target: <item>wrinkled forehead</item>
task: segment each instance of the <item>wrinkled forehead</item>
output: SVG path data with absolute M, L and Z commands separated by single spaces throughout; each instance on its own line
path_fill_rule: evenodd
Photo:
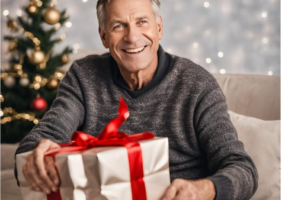
M 150 0 L 110 0 L 106 5 L 105 7 L 106 21 L 111 21 L 112 18 L 122 18 L 131 17 L 136 16 L 134 17 L 139 17 L 138 15 L 154 16 L 152 5 Z

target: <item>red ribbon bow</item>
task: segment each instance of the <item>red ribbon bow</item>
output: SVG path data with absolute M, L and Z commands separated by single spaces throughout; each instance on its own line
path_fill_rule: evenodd
M 60 144 L 61 147 L 66 147 L 68 148 L 63 148 L 58 151 L 54 152 L 47 153 L 46 155 L 53 156 L 62 153 L 88 149 L 93 147 L 102 146 L 123 146 L 127 149 L 129 164 L 132 196 L 132 200 L 146 200 L 146 193 L 145 184 L 143 178 L 144 177 L 143 170 L 143 162 L 142 153 L 140 145 L 138 141 L 155 138 L 152 133 L 148 132 L 141 133 L 128 136 L 127 134 L 122 132 L 118 132 L 118 129 L 123 122 L 129 117 L 129 113 L 126 102 L 120 97 L 120 103 L 118 111 L 119 115 L 108 123 L 104 129 L 97 138 L 83 132 L 77 131 L 72 135 L 72 142 L 64 144 Z M 47 195 L 47 200 L 61 200 L 61 197 L 59 191 Z

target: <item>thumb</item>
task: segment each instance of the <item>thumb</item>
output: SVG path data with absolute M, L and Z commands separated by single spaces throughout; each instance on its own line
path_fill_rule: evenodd
M 45 139 L 41 140 L 38 144 L 38 145 L 36 149 L 37 150 L 39 154 L 43 154 L 43 155 L 51 153 L 56 151 L 60 149 L 62 147 L 59 144 L 47 139 Z
M 36 163 L 38 168 L 40 169 L 44 169 L 43 162 L 44 154 L 48 151 L 56 150 L 60 148 L 60 145 L 52 141 L 47 139 L 42 139 L 38 144 L 38 145 L 34 151 L 34 159 Z

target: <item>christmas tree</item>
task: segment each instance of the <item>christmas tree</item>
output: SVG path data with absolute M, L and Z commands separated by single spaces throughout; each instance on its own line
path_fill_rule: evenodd
M 9 35 L 4 36 L 4 40 L 8 42 L 8 51 L 10 55 L 9 64 L 9 69 L 1 70 L 1 143 L 12 143 L 19 142 L 39 121 L 50 107 L 56 96 L 58 84 L 64 75 L 59 68 L 68 62 L 68 55 L 73 51 L 67 47 L 60 53 L 55 53 L 54 48 L 55 44 L 60 43 L 64 38 L 64 34 L 57 38 L 55 35 L 59 29 L 68 19 L 65 9 L 60 12 L 55 7 L 55 3 L 50 0 L 31 0 L 22 10 L 23 15 L 13 19 L 7 13 L 7 25 L 10 31 Z

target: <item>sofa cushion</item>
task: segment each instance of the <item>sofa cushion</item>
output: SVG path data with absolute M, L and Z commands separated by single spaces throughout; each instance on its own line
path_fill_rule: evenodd
M 280 76 L 273 76 L 242 74 L 212 74 L 217 80 L 226 97 L 227 102 L 229 110 L 233 111 L 240 114 L 257 118 L 265 120 L 280 120 Z
M 14 155 L 17 148 L 19 144 L 7 144 L 3 143 L 2 145 L 1 143 L 1 158 L 2 156 L 1 163 L 1 170 L 9 169 L 13 169 L 14 167 Z
M 250 155 L 254 162 L 257 168 L 259 176 L 258 189 L 257 191 L 251 199 L 252 200 L 267 200 L 280 199 L 280 120 L 270 121 L 266 121 L 259 119 L 242 115 L 229 111 L 230 118 L 234 125 L 238 133 L 238 138 L 244 143 L 245 151 Z

